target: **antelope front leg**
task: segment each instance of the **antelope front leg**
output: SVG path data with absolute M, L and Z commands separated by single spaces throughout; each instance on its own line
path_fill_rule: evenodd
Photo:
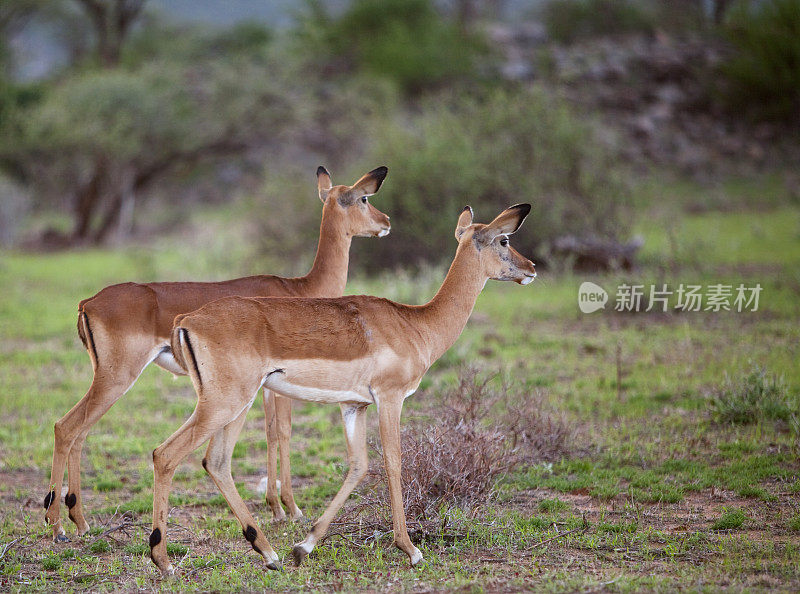
M 402 408 L 402 398 L 397 403 L 393 402 L 380 403 L 379 412 L 379 420 L 380 434 L 383 451 L 384 463 L 388 479 L 393 524 L 394 540 L 396 546 L 408 555 L 412 566 L 416 566 L 423 558 L 421 551 L 413 545 L 407 531 L 402 492 L 401 475 L 400 419 Z
M 349 469 L 343 485 L 318 521 L 314 525 L 305 540 L 293 546 L 292 553 L 296 565 L 300 565 L 305 557 L 312 551 L 316 544 L 325 534 L 331 522 L 352 491 L 365 476 L 368 468 L 368 457 L 366 445 L 366 405 L 340 405 L 347 445 Z
M 239 495 L 231 475 L 231 459 L 234 447 L 245 420 L 249 406 L 237 418 L 215 434 L 211 439 L 203 461 L 203 466 L 217 486 L 242 526 L 242 532 L 254 550 L 263 556 L 267 562 L 267 568 L 274 570 L 280 569 L 281 565 L 279 558 L 262 532 Z

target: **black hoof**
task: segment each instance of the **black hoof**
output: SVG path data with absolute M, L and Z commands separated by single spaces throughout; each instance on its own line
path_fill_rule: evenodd
M 294 562 L 296 566 L 300 566 L 305 558 L 307 557 L 308 553 L 299 545 L 295 545 L 292 550 L 292 557 Z
M 274 561 L 272 561 L 267 563 L 267 568 L 271 570 L 277 571 L 281 571 L 283 568 L 280 562 Z
M 64 534 L 57 534 L 54 539 L 54 542 L 59 543 L 64 543 L 71 542 L 69 538 Z

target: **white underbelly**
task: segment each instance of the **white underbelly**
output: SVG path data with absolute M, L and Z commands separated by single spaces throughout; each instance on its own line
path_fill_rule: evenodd
M 284 396 L 299 400 L 326 403 L 360 403 L 369 404 L 374 402 L 367 389 L 365 395 L 353 390 L 340 390 L 307 386 L 293 383 L 287 379 L 283 372 L 275 372 L 268 375 L 263 384 L 265 388 L 269 389 Z
M 154 358 L 153 362 L 160 367 L 176 375 L 187 375 L 187 372 L 178 364 L 173 355 L 171 350 L 167 349 L 168 350 L 163 350 Z

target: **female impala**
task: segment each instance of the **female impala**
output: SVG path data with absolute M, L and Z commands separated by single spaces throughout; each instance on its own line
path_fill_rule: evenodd
M 167 555 L 165 532 L 171 479 L 181 460 L 210 438 L 203 465 L 230 505 L 252 547 L 266 558 L 268 568 L 278 569 L 280 561 L 239 496 L 231 476 L 231 455 L 247 412 L 261 386 L 296 399 L 340 404 L 348 450 L 349 470 L 343 485 L 305 540 L 293 547 L 293 557 L 298 564 L 311 552 L 341 506 L 367 470 L 365 407 L 374 403 L 378 411 L 384 462 L 389 481 L 395 544 L 409 556 L 412 566 L 422 561 L 422 553 L 412 544 L 407 532 L 401 494 L 400 418 L 403 401 L 416 390 L 425 372 L 459 337 L 487 279 L 512 280 L 524 285 L 536 278 L 534 265 L 509 246 L 508 236 L 517 230 L 530 210 L 530 204 L 510 206 L 488 225 L 472 223 L 472 211 L 468 206 L 460 215 L 455 233 L 459 243 L 454 261 L 439 291 L 426 306 L 410 306 L 375 297 L 359 296 L 330 299 L 264 298 L 227 297 L 176 318 L 172 336 L 173 353 L 188 371 L 198 395 L 196 410 L 181 428 L 153 452 L 155 483 L 151 558 L 165 575 L 174 572 Z
M 342 296 L 346 284 L 351 240 L 354 236 L 386 236 L 390 229 L 389 217 L 369 204 L 367 198 L 377 192 L 387 174 L 387 167 L 379 167 L 366 174 L 352 186 L 332 186 L 330 175 L 322 166 L 317 171 L 319 195 L 324 205 L 317 252 L 311 271 L 304 277 L 290 278 L 262 275 L 215 283 L 180 282 L 174 283 L 121 284 L 108 287 L 79 304 L 78 332 L 90 356 L 94 372 L 92 384 L 86 395 L 55 425 L 55 444 L 49 492 L 45 499 L 46 521 L 53 525 L 53 540 L 67 540 L 60 522 L 59 498 L 65 465 L 68 457 L 68 492 L 65 498 L 70 518 L 77 526 L 78 535 L 84 534 L 89 528 L 82 511 L 80 489 L 80 463 L 82 446 L 90 429 L 132 385 L 147 365 L 152 362 L 176 374 L 186 374 L 173 357 L 169 341 L 175 315 L 192 311 L 213 300 L 230 295 L 331 297 Z M 275 489 L 276 465 L 275 442 L 280 439 L 282 499 L 292 517 L 303 516 L 294 501 L 291 486 L 288 443 L 291 430 L 291 402 L 282 398 L 269 398 L 265 388 L 264 403 L 268 436 L 268 501 L 277 520 L 285 516 Z

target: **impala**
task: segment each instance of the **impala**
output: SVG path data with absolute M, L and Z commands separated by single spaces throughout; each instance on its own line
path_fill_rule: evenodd
M 389 217 L 372 206 L 367 198 L 377 192 L 387 174 L 387 167 L 379 167 L 364 175 L 352 186 L 332 185 L 330 176 L 323 166 L 317 172 L 319 196 L 324 204 L 317 253 L 310 272 L 303 277 L 289 278 L 261 275 L 220 282 L 125 283 L 107 287 L 91 298 L 79 302 L 78 333 L 90 357 L 94 373 L 93 381 L 87 393 L 55 426 L 55 442 L 49 491 L 45 499 L 46 521 L 53 525 L 53 538 L 57 541 L 68 541 L 60 521 L 59 497 L 66 463 L 68 470 L 68 486 L 65 503 L 80 536 L 89 530 L 81 505 L 80 478 L 81 451 L 89 430 L 133 384 L 148 364 L 153 363 L 175 374 L 186 374 L 176 362 L 169 342 L 175 315 L 194 310 L 216 299 L 230 295 L 333 297 L 342 295 L 346 284 L 351 240 L 354 236 L 386 236 L 390 230 Z M 288 441 L 291 433 L 291 400 L 269 397 L 265 387 L 264 402 L 268 440 L 268 481 L 267 500 L 277 520 L 285 516 L 275 488 L 277 458 L 274 445 L 280 441 L 282 491 L 281 498 L 293 518 L 303 516 L 292 497 Z
M 536 277 L 534 265 L 509 246 L 508 236 L 517 230 L 530 210 L 530 205 L 522 204 L 505 209 L 491 224 L 472 224 L 472 210 L 467 206 L 459 217 L 455 234 L 459 243 L 454 260 L 440 289 L 429 303 L 421 306 L 403 305 L 378 297 L 356 296 L 327 299 L 229 297 L 210 303 L 194 312 L 176 316 L 171 341 L 176 360 L 187 369 L 198 396 L 197 408 L 183 426 L 153 452 L 154 476 L 153 530 L 150 537 L 151 558 L 165 576 L 174 572 L 167 555 L 165 530 L 172 477 L 182 459 L 210 439 L 202 464 L 229 504 L 252 547 L 265 558 L 269 569 L 278 569 L 281 563 L 236 490 L 231 474 L 231 455 L 247 412 L 262 386 L 282 395 L 301 400 L 340 404 L 350 465 L 344 483 L 306 538 L 292 548 L 295 562 L 300 564 L 327 530 L 332 519 L 367 471 L 365 412 L 368 405 L 376 404 L 385 466 L 389 481 L 395 545 L 407 554 L 413 567 L 422 560 L 422 553 L 413 545 L 407 532 L 401 489 L 400 418 L 404 399 L 414 393 L 427 370 L 458 338 L 487 279 L 510 280 L 526 285 Z

